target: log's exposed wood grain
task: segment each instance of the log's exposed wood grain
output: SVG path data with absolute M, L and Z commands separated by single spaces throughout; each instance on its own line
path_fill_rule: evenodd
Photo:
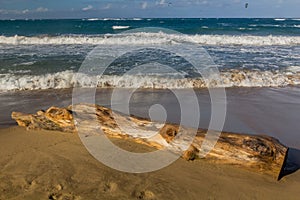
M 17 122 L 19 126 L 23 126 L 29 129 L 40 129 L 53 130 L 74 133 L 78 131 L 78 127 L 80 127 L 80 132 L 85 134 L 86 138 L 100 130 L 94 127 L 100 127 L 102 131 L 110 137 L 127 138 L 131 138 L 136 142 L 145 144 L 159 149 L 166 148 L 172 148 L 181 154 L 184 159 L 189 160 L 193 160 L 197 158 L 201 155 L 202 145 L 208 130 L 200 129 L 197 130 L 184 127 L 174 124 L 164 124 L 157 122 L 152 122 L 145 119 L 133 116 L 127 116 L 120 113 L 114 112 L 108 108 L 97 105 L 79 104 L 74 106 L 70 106 L 66 108 L 51 107 L 45 111 L 40 111 L 35 114 L 25 114 L 17 112 L 12 112 L 12 118 Z M 276 139 L 272 137 L 260 135 L 251 135 L 222 132 L 217 142 L 214 147 L 203 159 L 212 162 L 222 164 L 230 164 L 253 171 L 259 172 L 271 175 L 278 178 L 286 156 L 288 148 L 283 145 Z M 180 142 L 186 141 L 189 137 L 193 137 L 188 148 L 183 148 Z M 188 135 L 195 130 L 196 135 Z

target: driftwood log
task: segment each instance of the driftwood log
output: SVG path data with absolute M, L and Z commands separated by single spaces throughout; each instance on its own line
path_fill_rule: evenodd
M 207 130 L 203 129 L 196 130 L 196 136 L 193 136 L 192 144 L 187 148 L 183 150 L 178 146 L 178 142 L 173 144 L 172 142 L 175 138 L 180 140 L 180 136 L 181 132 L 188 133 L 191 129 L 168 123 L 164 124 L 133 116 L 127 116 L 123 114 L 115 112 L 108 108 L 96 105 L 81 104 L 74 106 L 70 106 L 66 108 L 51 107 L 46 111 L 39 111 L 35 114 L 25 114 L 17 112 L 12 112 L 12 118 L 17 122 L 19 126 L 23 126 L 29 129 L 42 129 L 60 131 L 73 133 L 77 132 L 76 124 L 80 124 L 81 130 L 83 130 L 87 137 L 91 134 L 95 134 L 95 120 L 107 136 L 123 138 L 131 138 L 136 142 L 145 144 L 159 149 L 164 148 L 169 145 L 181 152 L 182 157 L 187 160 L 193 160 L 198 158 L 201 153 L 202 146 Z M 283 145 L 276 139 L 272 137 L 259 135 L 251 135 L 222 132 L 215 146 L 206 156 L 202 158 L 211 162 L 223 164 L 230 164 L 242 168 L 271 175 L 278 179 L 285 161 L 288 148 Z M 143 131 L 147 135 L 149 129 L 157 134 L 153 136 L 144 137 Z M 125 126 L 125 130 L 119 128 L 120 123 Z M 181 138 L 182 141 L 187 138 Z

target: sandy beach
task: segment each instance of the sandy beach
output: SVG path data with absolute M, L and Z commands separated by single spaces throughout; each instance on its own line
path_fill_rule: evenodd
M 142 174 L 131 174 L 116 171 L 100 163 L 89 154 L 81 142 L 77 134 L 66 133 L 51 131 L 28 131 L 24 128 L 14 126 L 0 130 L 0 162 L 1 166 L 0 179 L 0 199 L 297 199 L 300 193 L 300 173 L 296 172 L 278 181 L 269 176 L 243 170 L 234 166 L 213 164 L 203 160 L 187 161 L 180 159 L 171 165 L 161 170 L 155 172 Z M 144 152 L 151 151 L 150 147 L 134 143 L 128 140 L 112 139 L 113 142 L 122 148 L 134 152 Z
M 300 43 L 300 28 L 299 3 L 295 1 L 275 1 L 246 2 L 237 0 L 225 1 L 146 0 L 142 1 L 83 1 L 45 2 L 34 0 L 11 1 L 3 0 L 0 5 L 0 200 L 130 200 L 199 200 L 248 199 L 297 200 L 300 195 Z

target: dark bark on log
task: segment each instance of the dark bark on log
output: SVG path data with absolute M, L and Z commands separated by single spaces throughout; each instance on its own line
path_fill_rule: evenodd
M 180 135 L 184 132 L 188 134 L 192 129 L 173 124 L 162 124 L 158 122 L 153 122 L 133 116 L 126 116 L 101 106 L 93 105 L 79 104 L 74 107 L 62 108 L 52 107 L 45 111 L 40 111 L 35 114 L 26 114 L 15 112 L 12 113 L 12 118 L 17 122 L 19 126 L 23 126 L 29 129 L 38 129 L 53 130 L 73 133 L 77 132 L 77 127 L 74 122 L 76 118 L 76 123 L 87 137 L 96 132 L 95 126 L 99 125 L 104 133 L 110 137 L 131 138 L 136 142 L 141 143 L 160 149 L 164 148 L 169 145 L 173 148 L 179 150 L 185 160 L 193 160 L 197 158 L 201 155 L 202 146 L 207 130 L 201 129 L 196 130 L 198 134 L 191 140 L 193 141 L 189 148 L 184 149 L 171 142 L 180 138 L 187 139 Z M 238 134 L 234 133 L 222 132 L 217 142 L 214 147 L 203 159 L 216 163 L 233 165 L 253 171 L 259 172 L 271 175 L 278 179 L 286 156 L 288 148 L 283 145 L 276 139 L 268 136 L 256 135 Z M 155 136 L 143 138 L 143 129 L 145 132 L 150 129 L 157 133 Z M 119 124 L 127 126 L 125 131 L 119 128 Z M 134 127 L 137 127 L 140 132 L 136 134 Z

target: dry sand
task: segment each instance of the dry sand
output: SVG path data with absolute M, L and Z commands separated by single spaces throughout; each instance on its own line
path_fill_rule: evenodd
M 272 177 L 242 170 L 233 166 L 217 165 L 200 160 L 190 162 L 180 159 L 171 165 L 159 171 L 145 174 L 131 174 L 119 172 L 103 165 L 92 157 L 84 147 L 78 136 L 73 134 L 49 131 L 28 131 L 20 127 L 13 127 L 0 130 L 0 199 L 102 199 L 181 199 L 298 199 L 300 194 L 300 171 L 285 177 L 280 181 L 276 181 Z M 125 149 L 136 152 L 150 151 L 149 147 L 118 139 L 113 139 L 114 143 Z

